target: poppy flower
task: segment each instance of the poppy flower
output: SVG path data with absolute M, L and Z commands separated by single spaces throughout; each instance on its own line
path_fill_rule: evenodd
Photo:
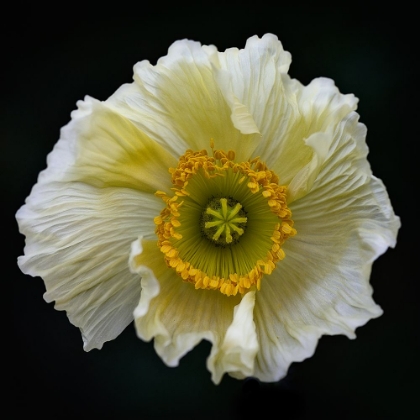
M 134 82 L 122 86 L 104 102 L 86 95 L 73 112 L 28 198 L 16 215 L 20 231 L 26 238 L 24 254 L 17 259 L 22 272 L 43 279 L 46 289 L 44 299 L 67 313 L 70 322 L 80 328 L 85 350 L 100 349 L 106 341 L 113 340 L 133 321 L 139 338 L 153 342 L 157 353 L 168 366 L 177 366 L 181 358 L 203 339 L 212 345 L 206 364 L 216 385 L 225 373 L 239 379 L 251 377 L 270 383 L 285 377 L 290 364 L 312 356 L 321 335 L 343 334 L 354 339 L 356 328 L 381 315 L 382 310 L 373 300 L 369 279 L 374 260 L 395 244 L 401 220 L 395 215 L 384 183 L 373 175 L 367 157 L 366 128 L 356 111 L 358 100 L 353 94 L 342 94 L 329 78 L 316 78 L 306 86 L 288 75 L 291 57 L 274 34 L 249 37 L 244 49 L 230 48 L 223 52 L 190 40 L 177 40 L 154 66 L 145 60 L 134 65 Z

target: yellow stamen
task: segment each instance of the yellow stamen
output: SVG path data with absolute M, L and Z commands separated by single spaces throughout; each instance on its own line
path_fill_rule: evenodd
M 234 151 L 213 150 L 214 143 L 211 139 L 212 156 L 208 156 L 206 149 L 196 152 L 188 150 L 182 155 L 176 168 L 170 168 L 174 194 L 172 198 L 160 190 L 156 193 L 166 204 L 160 215 L 154 218 L 158 240 L 158 246 L 166 262 L 184 281 L 193 283 L 196 289 L 218 290 L 227 296 L 241 294 L 254 287 L 260 290 L 262 276 L 271 274 L 279 261 L 283 259 L 285 255 L 281 245 L 290 237 L 296 234 L 291 217 L 291 212 L 286 203 L 286 187 L 278 184 L 278 178 L 258 157 L 246 162 L 236 163 Z M 184 201 L 178 202 L 179 196 Z

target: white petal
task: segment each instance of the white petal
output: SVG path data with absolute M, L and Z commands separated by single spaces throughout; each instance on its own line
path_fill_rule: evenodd
M 311 132 L 323 131 L 331 131 L 337 124 L 340 121 L 353 111 L 355 111 L 359 100 L 352 94 L 342 94 L 335 85 L 333 80 L 322 77 L 313 80 L 309 85 L 304 87 L 296 85 L 296 93 L 298 97 L 298 102 L 299 110 L 305 120 L 307 125 Z
M 288 199 L 290 203 L 305 195 L 311 188 L 327 158 L 334 150 L 334 144 L 340 143 L 340 135 L 347 120 L 356 120 L 358 116 L 354 111 L 357 106 L 358 99 L 352 94 L 344 95 L 340 93 L 332 80 L 325 78 L 319 78 L 314 80 L 306 87 L 301 86 L 298 82 L 294 81 L 299 110 L 302 118 L 292 128 L 295 134 L 294 139 L 294 144 L 290 142 L 290 154 L 285 153 L 279 157 L 277 164 L 272 167 L 277 169 L 282 182 L 289 183 L 288 190 Z M 300 153 L 311 148 L 311 154 L 306 156 L 301 162 L 306 164 L 297 172 L 289 171 L 294 178 L 287 177 L 286 172 L 289 168 L 286 163 L 298 149 Z
M 261 134 L 247 106 L 240 102 L 236 95 L 234 93 L 232 85 L 232 79 L 230 74 L 227 70 L 223 69 L 219 59 L 224 55 L 219 55 L 215 53 L 211 57 L 215 78 L 227 103 L 229 104 L 231 111 L 231 117 L 233 125 L 244 134 Z
M 254 360 L 259 348 L 257 338 L 255 324 L 253 318 L 253 313 L 255 302 L 255 291 L 251 291 L 246 294 L 238 305 L 234 309 L 234 316 L 232 324 L 229 326 L 220 349 L 214 348 L 207 362 L 208 369 L 212 372 L 212 379 L 215 384 L 220 383 L 224 373 L 227 372 L 235 378 L 242 379 L 253 375 L 254 369 Z
M 303 232 L 288 243 L 285 258 L 274 273 L 266 279 L 257 297 L 255 312 L 255 319 L 261 351 L 257 354 L 255 376 L 263 381 L 276 381 L 286 375 L 288 368 L 292 362 L 300 361 L 312 355 L 321 335 L 345 334 L 350 338 L 355 338 L 354 330 L 368 321 L 381 315 L 383 310 L 372 301 L 372 290 L 368 282 L 374 253 L 369 244 L 363 243 L 364 237 L 356 234 L 341 241 L 331 234 L 322 239 L 315 241 Z
M 284 50 L 278 38 L 271 34 L 266 34 L 261 39 L 255 36 L 249 39 L 244 50 L 232 48 L 213 56 L 213 61 L 218 83 L 227 101 L 235 102 L 235 106 L 248 112 L 256 128 L 262 135 L 262 140 L 254 152 L 254 156 L 259 156 L 279 175 L 281 183 L 289 185 L 289 201 L 303 194 L 311 187 L 323 157 L 316 152 L 323 152 L 329 139 L 324 133 L 315 131 L 311 133 L 305 118 L 301 113 L 298 102 L 303 86 L 289 78 L 287 73 L 291 60 L 290 54 Z
M 338 214 L 342 221 L 342 226 L 347 231 L 346 224 L 348 220 L 361 223 L 369 223 L 373 232 L 372 237 L 381 236 L 387 246 L 395 246 L 397 233 L 400 226 L 400 219 L 395 215 L 385 187 L 381 181 L 374 177 L 367 159 L 368 150 L 365 139 L 366 135 L 366 127 L 358 121 L 359 115 L 353 112 L 340 123 L 335 132 L 321 168 L 310 192 L 300 200 L 295 201 L 292 205 L 293 218 L 302 225 L 308 220 L 314 231 L 319 224 L 313 224 L 312 220 L 322 217 L 328 221 Z
M 106 100 L 107 106 L 124 116 L 128 119 L 142 131 L 152 138 L 167 150 L 178 156 L 182 155 L 188 147 L 182 136 L 174 126 L 171 117 L 166 110 L 163 103 L 143 86 L 138 83 L 123 84 L 117 91 Z
M 27 237 L 23 256 L 19 257 L 18 264 L 24 273 L 43 278 L 46 288 L 45 298 L 47 302 L 55 301 L 56 309 L 66 311 L 71 322 L 81 329 L 85 350 L 102 347 L 103 343 L 116 337 L 133 319 L 132 313 L 140 298 L 140 282 L 138 276 L 131 273 L 128 266 L 128 258 L 131 243 L 140 233 L 147 238 L 154 237 L 153 215 L 159 214 L 162 202 L 153 195 L 125 188 L 98 188 L 79 182 L 66 182 L 78 158 L 75 145 L 86 120 L 92 117 L 92 109 L 99 103 L 88 96 L 85 101 L 80 101 L 78 110 L 73 112 L 70 124 L 62 129 L 61 138 L 48 157 L 48 168 L 41 173 L 24 206 L 20 208 L 16 215 L 20 231 Z
M 296 85 L 290 82 L 287 73 L 291 60 L 290 53 L 284 51 L 281 43 L 275 35 L 267 34 L 260 39 L 256 36 L 249 38 L 244 49 L 231 48 L 222 53 L 214 54 L 212 58 L 217 81 L 227 101 L 234 102 L 236 107 L 247 111 L 252 122 L 247 123 L 250 131 L 253 123 L 255 130 L 261 133 L 262 139 L 254 153 L 254 156 L 260 156 L 271 167 L 290 146 L 287 142 L 291 143 L 303 139 L 292 129 L 300 120 L 295 91 Z M 284 172 L 290 178 L 290 169 L 295 173 L 296 162 L 301 168 L 302 155 L 300 151 L 298 156 L 291 155 L 292 162 L 286 162 L 288 169 Z M 304 155 L 307 161 L 311 151 L 308 147 Z
M 395 246 L 400 221 L 393 211 L 386 190 L 381 181 L 372 176 L 366 158 L 367 149 L 364 140 L 365 131 L 354 113 L 341 127 L 341 134 L 337 136 L 310 193 L 290 205 L 298 234 L 283 245 L 286 256 L 271 276 L 263 279 L 262 287 L 257 296 L 255 319 L 261 351 L 257 356 L 255 375 L 263 381 L 276 381 L 286 374 L 290 363 L 302 360 L 312 355 L 319 337 L 324 334 L 344 334 L 351 338 L 355 337 L 354 330 L 369 320 L 381 315 L 382 310 L 372 299 L 372 289 L 369 283 L 372 264 L 387 248 Z
M 217 81 L 227 101 L 247 112 L 263 137 L 253 155 L 260 156 L 280 178 L 280 182 L 289 186 L 289 202 L 297 199 L 309 191 L 325 159 L 335 131 L 340 122 L 350 113 L 356 109 L 357 99 L 352 95 L 342 95 L 331 80 L 324 78 L 315 79 L 306 88 L 287 74 L 291 60 L 290 54 L 284 50 L 278 38 L 271 34 L 266 34 L 261 39 L 255 36 L 249 39 L 243 50 L 232 48 L 223 53 L 214 54 L 212 57 Z
M 26 236 L 26 244 L 23 255 L 17 260 L 23 273 L 44 278 L 46 289 L 44 297 L 47 302 L 55 301 L 55 309 L 65 310 L 71 322 L 82 330 L 85 350 L 102 347 L 103 343 L 116 337 L 133 319 L 132 313 L 140 298 L 140 279 L 129 271 L 128 260 L 131 243 L 140 231 L 149 238 L 154 236 L 154 224 L 150 215 L 159 213 L 159 202 L 152 196 L 125 189 L 111 189 L 101 190 L 78 183 L 41 182 L 35 186 L 25 205 L 19 209 L 16 215 L 21 232 Z
M 154 67 L 147 61 L 138 62 L 134 67 L 134 75 L 135 85 L 125 85 L 106 101 L 109 106 L 126 116 L 144 132 L 166 147 L 178 154 L 182 154 L 188 149 L 197 150 L 210 149 L 210 140 L 214 139 L 216 149 L 232 149 L 236 151 L 238 160 L 248 160 L 260 139 L 259 135 L 243 133 L 236 129 L 231 120 L 231 110 L 214 79 L 214 74 L 209 57 L 216 49 L 212 46 L 202 46 L 197 42 L 183 40 L 175 42 L 169 49 L 168 55 L 159 59 Z
M 107 107 L 105 103 L 95 102 L 92 106 L 91 113 L 71 123 L 67 133 L 69 141 L 73 141 L 76 158 L 73 166 L 69 167 L 66 179 L 74 181 L 82 181 L 100 187 L 123 187 L 135 189 L 153 194 L 157 190 L 163 190 L 169 192 L 171 186 L 169 168 L 177 165 L 177 158 L 171 154 L 163 147 L 151 139 L 126 118 Z
M 140 274 L 142 278 L 142 292 L 139 304 L 134 313 L 137 332 L 140 338 L 149 342 L 153 337 L 156 351 L 168 366 L 177 366 L 181 358 L 204 338 L 213 344 L 207 365 L 212 374 L 212 380 L 218 384 L 225 372 L 241 377 L 249 375 L 253 369 L 253 364 L 258 347 L 252 313 L 255 299 L 254 293 L 247 294 L 241 301 L 240 296 L 228 297 L 217 291 L 195 290 L 194 286 L 186 283 L 170 268 L 163 262 L 163 255 L 157 247 L 155 241 L 140 240 L 133 243 L 130 264 L 133 271 Z

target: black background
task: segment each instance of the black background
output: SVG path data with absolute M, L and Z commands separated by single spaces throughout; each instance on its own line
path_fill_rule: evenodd
M 419 346 L 418 276 L 415 272 L 418 244 L 416 209 L 415 144 L 418 139 L 418 111 L 414 104 L 418 89 L 415 79 L 413 29 L 409 9 L 403 17 L 396 13 L 367 15 L 348 3 L 339 10 L 276 6 L 243 3 L 222 8 L 203 3 L 202 8 L 176 7 L 167 10 L 163 4 L 155 8 L 122 8 L 118 4 L 96 10 L 65 5 L 59 10 L 27 7 L 5 36 L 3 94 L 1 120 L 2 170 L 4 227 L 2 262 L 6 263 L 3 301 L 6 311 L 9 306 L 9 284 L 13 284 L 13 333 L 10 337 L 4 330 L 3 349 L 11 354 L 3 358 L 5 371 L 11 376 L 6 384 L 12 417 L 27 414 L 58 418 L 92 418 L 144 419 L 162 417 L 237 419 L 255 415 L 286 419 L 331 418 L 349 419 L 372 418 L 406 419 L 418 412 Z M 230 47 L 243 48 L 247 38 L 255 34 L 261 36 L 267 32 L 275 33 L 292 56 L 291 75 L 306 85 L 316 76 L 332 77 L 342 93 L 353 93 L 360 99 L 358 111 L 368 128 L 369 158 L 374 174 L 385 182 L 396 213 L 403 219 L 396 248 L 389 250 L 374 263 L 371 279 L 375 299 L 385 313 L 357 330 L 357 340 L 350 340 L 343 336 L 322 337 L 313 358 L 292 365 L 286 378 L 275 384 L 264 384 L 254 380 L 239 381 L 225 376 L 218 387 L 213 384 L 204 364 L 211 346 L 205 341 L 183 358 L 178 368 L 167 368 L 154 352 L 153 344 L 139 341 L 131 324 L 116 340 L 105 344 L 103 349 L 84 352 L 79 330 L 68 322 L 65 313 L 57 311 L 43 300 L 44 286 L 41 279 L 23 275 L 16 266 L 16 258 L 23 253 L 24 237 L 19 234 L 14 215 L 29 194 L 38 174 L 46 165 L 46 157 L 59 137 L 59 129 L 68 122 L 77 101 L 87 94 L 103 101 L 122 84 L 132 80 L 132 66 L 145 58 L 154 64 L 175 40 L 185 38 L 216 45 L 220 51 Z M 9 325 L 6 312 L 4 325 Z

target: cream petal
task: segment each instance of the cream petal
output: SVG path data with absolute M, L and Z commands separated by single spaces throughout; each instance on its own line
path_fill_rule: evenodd
M 232 110 L 237 110 L 232 115 L 232 119 L 236 127 L 244 132 L 255 133 L 262 133 L 265 142 L 267 129 L 270 122 L 260 118 L 263 113 L 262 108 L 269 107 L 265 112 L 272 113 L 271 117 L 280 118 L 281 114 L 277 113 L 275 117 L 273 112 L 278 111 L 278 103 L 270 102 L 273 98 L 271 90 L 276 89 L 276 83 L 283 72 L 287 73 L 291 60 L 290 54 L 284 51 L 281 44 L 276 36 L 271 34 L 266 34 L 261 38 L 254 36 L 248 39 L 244 49 L 230 48 L 221 53 L 214 52 L 211 57 L 212 62 L 218 84 L 226 100 L 230 105 Z
M 366 159 L 367 148 L 364 141 L 365 127 L 357 122 L 358 118 L 356 114 L 342 124 L 340 135 L 336 136 L 325 163 L 309 194 L 290 205 L 298 234 L 283 245 L 286 256 L 272 275 L 263 280 L 254 311 L 260 347 L 255 366 L 255 376 L 264 381 L 276 381 L 286 374 L 290 363 L 303 360 L 313 354 L 319 337 L 324 334 L 344 334 L 351 338 L 355 337 L 354 330 L 371 319 L 381 315 L 382 310 L 373 300 L 369 279 L 373 262 L 389 247 L 395 247 L 400 220 L 394 213 L 383 183 L 372 175 Z
M 332 135 L 328 133 L 317 132 L 309 136 L 304 142 L 306 146 L 310 146 L 313 152 L 309 160 L 306 164 L 300 166 L 288 185 L 288 205 L 305 195 L 311 189 L 314 182 L 328 153 L 328 149 L 331 143 Z M 285 184 L 282 179 L 280 183 Z
M 261 134 L 248 108 L 242 103 L 239 100 L 233 92 L 232 82 L 230 73 L 222 68 L 219 57 L 223 56 L 224 52 L 220 55 L 215 51 L 210 57 L 213 67 L 215 80 L 216 80 L 226 101 L 229 105 L 231 110 L 231 117 L 233 125 L 244 134 Z
M 305 87 L 287 74 L 291 60 L 290 54 L 283 50 L 282 44 L 275 35 L 267 34 L 260 39 L 256 36 L 249 39 L 244 49 L 240 50 L 232 48 L 212 56 L 216 78 L 227 101 L 235 101 L 235 107 L 246 109 L 262 136 L 262 140 L 253 154 L 260 156 L 280 178 L 281 183 L 289 185 L 289 202 L 295 201 L 309 191 L 326 157 L 328 148 L 333 139 L 333 133 L 341 121 L 356 108 L 358 99 L 351 95 L 342 95 L 331 80 L 326 78 L 317 78 Z
M 295 137 L 295 144 L 290 143 L 289 155 L 285 152 L 278 160 L 277 164 L 272 166 L 278 171 L 282 181 L 288 185 L 288 202 L 291 203 L 300 198 L 310 191 L 314 182 L 329 156 L 334 152 L 336 144 L 340 142 L 340 134 L 348 120 L 358 120 L 358 114 L 354 112 L 357 106 L 358 99 L 352 94 L 344 95 L 340 93 L 332 80 L 325 78 L 319 78 L 313 80 L 307 87 L 301 87 L 299 83 L 294 80 L 299 110 L 302 117 L 293 129 L 301 138 Z M 310 148 L 312 152 L 302 160 L 298 171 L 289 171 L 294 177 L 288 178 L 281 175 L 287 167 L 286 162 L 294 152 L 293 147 L 297 150 Z
M 231 121 L 231 112 L 243 119 L 241 110 L 232 110 L 226 101 L 214 79 L 214 74 L 209 57 L 216 49 L 212 46 L 203 46 L 199 43 L 187 40 L 176 41 L 169 49 L 168 55 L 159 59 L 155 67 L 145 60 L 134 65 L 134 84 L 124 86 L 107 100 L 109 106 L 124 115 L 143 131 L 160 143 L 178 154 L 182 154 L 188 149 L 197 150 L 210 149 L 210 142 L 213 138 L 216 149 L 232 149 L 236 151 L 238 160 L 248 160 L 260 140 L 260 136 L 239 131 Z
M 319 167 L 319 163 L 322 159 L 314 152 L 313 143 L 321 152 L 325 147 L 318 146 L 319 140 L 321 145 L 325 145 L 325 133 L 312 133 L 318 141 L 313 138 L 305 142 L 305 135 L 311 137 L 299 109 L 298 97 L 299 91 L 303 89 L 301 85 L 290 78 L 287 74 L 291 60 L 290 54 L 284 50 L 276 35 L 266 34 L 261 38 L 254 36 L 248 40 L 244 49 L 240 50 L 232 48 L 213 56 L 216 79 L 227 101 L 231 98 L 249 112 L 255 124 L 262 136 L 262 140 L 254 152 L 254 156 L 260 156 L 279 176 L 282 184 L 291 184 L 289 193 L 291 202 L 296 196 L 302 195 L 311 185 Z
M 44 280 L 46 289 L 44 297 L 47 302 L 55 301 L 55 309 L 65 310 L 71 322 L 81 330 L 86 351 L 96 348 L 101 348 L 104 342 L 114 339 L 133 319 L 132 313 L 138 302 L 140 295 L 140 280 L 138 276 L 131 273 L 128 266 L 128 257 L 131 243 L 139 232 L 150 238 L 154 236 L 154 224 L 151 214 L 159 214 L 160 204 L 154 196 L 127 189 L 98 189 L 84 184 L 47 181 L 38 183 L 33 189 L 24 206 L 20 208 L 16 215 L 20 230 L 26 237 L 24 255 L 19 257 L 18 264 L 23 272 L 32 276 L 40 276 Z
M 228 328 L 221 347 L 217 350 L 214 346 L 207 363 L 208 368 L 212 373 L 212 379 L 215 384 L 219 384 L 225 372 L 238 379 L 243 379 L 252 375 L 254 370 L 254 360 L 259 348 L 257 337 L 255 324 L 253 318 L 253 313 L 255 302 L 255 291 L 251 291 L 244 295 L 244 296 L 239 304 L 234 309 L 234 316 L 232 324 Z
M 287 182 L 297 170 L 303 166 L 302 162 L 307 163 L 312 153 L 310 148 L 302 143 L 300 149 L 296 147 L 296 141 L 302 141 L 301 133 L 297 132 L 295 128 L 301 118 L 299 113 L 296 95 L 296 84 L 291 82 L 287 74 L 291 60 L 291 54 L 284 51 L 281 43 L 275 35 L 265 34 L 261 39 L 256 36 L 249 38 L 244 49 L 231 48 L 225 51 L 212 56 L 216 79 L 227 101 L 235 101 L 237 107 L 242 106 L 250 115 L 254 124 L 262 135 L 262 139 L 254 152 L 254 156 L 260 156 L 271 168 L 286 151 L 288 160 L 284 162 L 288 167 L 278 175 Z M 293 152 L 289 151 L 294 143 Z
M 116 187 L 131 188 L 146 192 L 153 193 L 157 190 L 170 191 L 171 184 L 168 169 L 177 165 L 177 158 L 156 142 L 151 139 L 126 118 L 110 109 L 103 103 L 97 101 L 92 104 L 91 112 L 83 118 L 79 118 L 73 125 L 74 148 L 76 156 L 74 165 L 68 169 L 67 179 L 73 181 L 81 181 L 101 188 L 106 187 Z
M 131 242 L 140 234 L 148 238 L 154 237 L 153 214 L 159 214 L 162 201 L 153 195 L 126 188 L 99 188 L 79 182 L 68 182 L 78 158 L 76 144 L 78 136 L 87 119 L 91 118 L 93 110 L 100 103 L 87 96 L 84 101 L 79 101 L 77 110 L 72 113 L 72 121 L 62 129 L 60 139 L 47 159 L 47 169 L 41 172 L 38 179 L 25 203 L 16 214 L 20 232 L 26 236 L 25 254 L 18 259 L 19 266 L 25 274 L 42 277 L 46 287 L 45 300 L 49 302 L 55 301 L 55 309 L 66 311 L 71 322 L 81 329 L 85 350 L 102 347 L 103 343 L 116 337 L 133 319 L 132 313 L 139 300 L 140 292 L 140 282 L 138 277 L 130 272 L 128 266 L 128 257 Z
M 182 155 L 189 147 L 182 137 L 178 134 L 177 129 L 173 127 L 173 122 L 163 103 L 143 86 L 139 83 L 128 83 L 123 85 L 112 95 L 106 100 L 106 105 L 129 120 L 143 132 L 162 146 L 176 156 Z
M 297 96 L 298 106 L 308 132 L 312 133 L 320 131 L 323 132 L 334 130 L 338 123 L 357 108 L 358 100 L 353 94 L 342 94 L 336 86 L 333 80 L 325 77 L 321 77 L 313 80 L 306 86 L 302 86 L 298 81 L 292 81 L 296 85 L 294 89 Z
M 142 277 L 142 292 L 139 304 L 134 313 L 136 329 L 139 337 L 147 342 L 153 338 L 156 351 L 168 366 L 177 366 L 181 358 L 204 338 L 212 343 L 212 349 L 207 364 L 212 376 L 213 383 L 219 383 L 225 371 L 232 375 L 247 376 L 252 372 L 254 360 L 258 347 L 252 313 L 255 299 L 255 292 L 247 294 L 241 301 L 240 296 L 228 297 L 216 291 L 196 290 L 193 285 L 183 282 L 179 276 L 163 262 L 163 257 L 155 242 L 140 238 L 131 245 L 130 268 Z
M 77 138 L 78 127 L 81 121 L 83 121 L 91 115 L 93 107 L 100 102 L 87 95 L 84 99 L 77 102 L 77 109 L 71 112 L 71 121 L 60 130 L 60 140 L 55 144 L 52 152 L 47 155 L 47 169 L 40 172 L 37 182 L 41 182 L 50 180 L 54 181 L 62 179 L 67 173 L 68 169 L 72 167 L 75 163 L 77 155 L 75 149 Z
M 381 315 L 383 310 L 372 301 L 372 290 L 368 281 L 375 252 L 369 243 L 363 243 L 366 237 L 357 233 L 341 241 L 325 228 L 326 238 L 315 241 L 303 232 L 298 233 L 285 250 L 286 256 L 275 272 L 264 282 L 258 295 L 255 310 L 255 322 L 257 327 L 260 350 L 256 359 L 254 376 L 263 381 L 276 381 L 285 376 L 291 363 L 301 361 L 313 355 L 320 335 L 344 334 L 350 338 L 355 338 L 354 330 L 368 321 Z M 359 243 L 360 247 L 355 247 L 354 243 Z

